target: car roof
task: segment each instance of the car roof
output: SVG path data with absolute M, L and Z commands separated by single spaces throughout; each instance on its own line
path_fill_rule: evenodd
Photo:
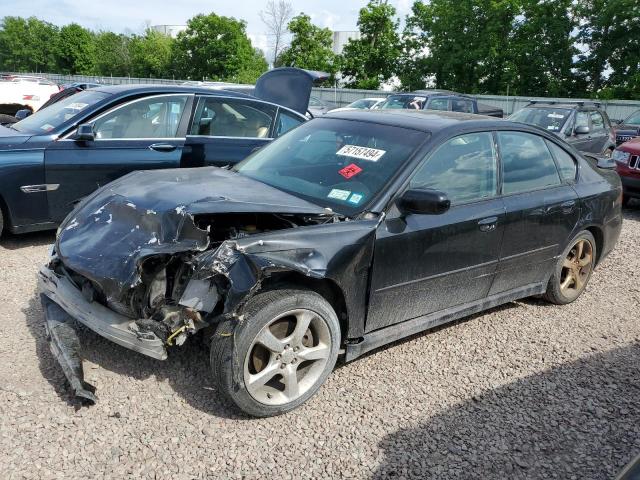
M 230 96 L 248 98 L 246 97 L 254 98 L 248 95 L 228 90 L 220 90 L 204 87 L 185 85 L 173 85 L 141 84 L 131 85 L 122 84 L 118 85 L 109 85 L 94 87 L 93 90 L 116 95 L 123 94 L 168 93 L 185 93 L 204 94 L 218 96 Z
M 525 107 L 532 108 L 563 108 L 567 109 L 586 108 L 598 108 L 600 105 L 592 102 L 533 102 L 535 103 L 530 103 Z
M 483 128 L 504 127 L 508 123 L 521 130 L 524 124 L 487 116 L 456 112 L 429 110 L 389 109 L 391 110 L 360 110 L 330 111 L 321 118 L 336 118 L 360 121 L 413 129 L 432 133 L 449 127 L 462 126 L 479 126 Z

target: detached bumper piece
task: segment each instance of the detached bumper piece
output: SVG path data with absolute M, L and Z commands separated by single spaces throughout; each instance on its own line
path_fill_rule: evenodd
M 135 322 L 130 318 L 120 315 L 98 303 L 86 301 L 80 290 L 67 278 L 59 277 L 45 265 L 39 272 L 39 287 L 51 351 L 63 370 L 77 398 L 84 403 L 91 404 L 96 403 L 95 388 L 84 380 L 84 375 L 80 353 L 80 341 L 75 328 L 75 321 L 81 323 L 98 334 L 119 345 L 157 359 L 163 360 L 167 359 L 167 352 L 162 340 L 152 333 L 138 331 Z
M 80 342 L 74 326 L 74 321 L 65 311 L 45 296 L 41 294 L 41 299 L 45 316 L 45 323 L 49 342 L 50 350 L 60 365 L 76 397 L 84 404 L 94 404 L 97 400 L 95 387 L 84 381 L 84 375 L 80 350 Z

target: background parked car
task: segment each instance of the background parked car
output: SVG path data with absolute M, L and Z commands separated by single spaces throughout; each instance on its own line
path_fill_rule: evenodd
M 53 228 L 62 220 L 79 200 L 99 187 L 135 170 L 234 164 L 277 137 L 307 120 L 305 114 L 313 79 L 303 70 L 287 68 L 272 70 L 259 79 L 255 89 L 256 97 L 228 91 L 186 86 L 144 85 L 105 86 L 86 90 L 63 99 L 8 128 L 0 126 L 0 197 L 3 210 L 0 216 L 0 232 L 4 221 L 12 232 L 16 233 Z
M 104 84 L 94 83 L 73 83 L 69 84 L 61 85 L 61 90 L 57 93 L 51 96 L 50 99 L 41 106 L 41 109 L 45 108 L 61 100 L 84 90 L 97 87 L 104 86 Z
M 616 145 L 620 145 L 636 137 L 640 136 L 640 110 L 637 110 L 630 115 L 614 127 L 616 138 Z
M 45 79 L 37 77 L 25 77 L 11 76 L 6 79 L 0 81 L 0 114 L 14 116 L 20 110 L 27 109 L 34 113 L 40 108 L 49 100 L 51 96 L 59 92 L 60 88 L 54 83 Z
M 557 135 L 574 146 L 577 150 L 610 156 L 615 148 L 615 136 L 613 128 L 608 116 L 600 107 L 600 103 L 584 102 L 531 102 L 530 104 L 510 116 L 510 120 L 538 126 Z
M 349 104 L 344 107 L 338 108 L 331 110 L 332 112 L 343 111 L 358 109 L 374 109 L 378 107 L 382 103 L 386 100 L 386 97 L 372 97 L 370 98 L 365 98 L 359 99 Z
M 336 106 L 330 102 L 320 99 L 312 95 L 309 100 L 308 110 L 314 118 L 315 117 L 321 116 L 332 110 L 336 108 Z
M 612 157 L 616 164 L 616 169 L 621 178 L 624 191 L 623 204 L 628 204 L 631 198 L 636 198 L 640 199 L 640 137 L 637 137 L 617 147 L 613 153 Z
M 445 90 L 420 90 L 410 93 L 389 95 L 386 100 L 378 105 L 375 109 L 414 109 L 418 110 L 422 109 L 459 112 L 477 114 L 497 117 L 501 118 L 505 115 L 502 109 L 481 104 L 472 97 L 457 93 Z

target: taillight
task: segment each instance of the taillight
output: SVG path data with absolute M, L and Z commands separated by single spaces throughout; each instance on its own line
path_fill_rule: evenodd
M 23 100 L 34 101 L 38 101 L 40 100 L 39 96 L 35 95 L 23 95 Z

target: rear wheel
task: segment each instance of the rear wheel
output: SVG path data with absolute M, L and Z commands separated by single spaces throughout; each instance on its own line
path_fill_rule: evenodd
M 622 202 L 622 206 L 624 207 L 628 207 L 629 204 L 631 199 L 629 196 L 625 195 L 623 195 Z
M 549 301 L 556 304 L 567 304 L 572 302 L 580 296 L 586 287 L 595 266 L 596 250 L 596 243 L 592 234 L 587 231 L 583 231 L 573 238 L 568 247 L 560 258 L 555 270 L 549 281 L 545 298 Z
M 211 346 L 211 364 L 218 391 L 239 408 L 250 415 L 262 417 L 281 414 L 296 408 L 313 396 L 331 372 L 336 362 L 340 339 L 340 329 L 337 317 L 331 306 L 324 298 L 312 291 L 288 289 L 263 292 L 251 299 L 245 308 L 242 322 L 232 331 L 233 325 L 229 322 L 220 325 L 213 338 Z

